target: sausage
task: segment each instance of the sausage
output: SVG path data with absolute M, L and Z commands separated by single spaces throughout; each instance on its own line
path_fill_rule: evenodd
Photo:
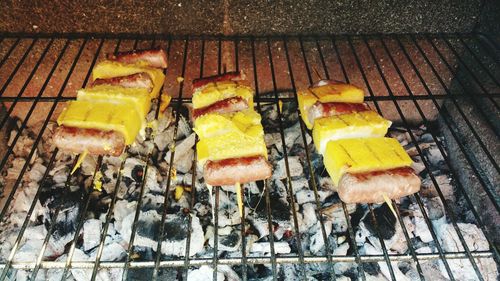
M 199 90 L 208 84 L 213 82 L 230 81 L 241 81 L 246 79 L 246 76 L 243 71 L 238 71 L 234 72 L 228 72 L 224 74 L 206 77 L 204 78 L 194 79 L 192 83 L 192 92 Z
M 415 174 L 412 168 L 408 167 L 402 167 L 388 170 L 371 172 L 351 173 L 346 173 L 341 177 L 337 191 L 341 200 L 346 203 L 380 203 L 384 202 L 383 193 L 390 199 L 395 199 L 415 193 L 419 191 L 421 182 L 420 178 Z
M 64 126 L 58 126 L 55 130 L 52 140 L 56 147 L 63 151 L 77 153 L 82 153 L 85 151 L 92 155 L 106 155 L 117 156 L 121 155 L 125 148 L 125 140 L 122 134 L 114 131 L 105 131 L 94 129 L 86 129 Z
M 314 120 L 320 118 L 352 113 L 366 111 L 370 110 L 369 106 L 364 103 L 340 103 L 338 102 L 322 103 L 318 101 L 314 105 L 309 108 L 308 113 L 308 119 L 311 124 L 314 124 Z
M 225 185 L 233 185 L 237 183 L 244 183 L 267 179 L 272 176 L 272 168 L 264 156 L 254 156 L 250 157 L 233 158 L 216 161 L 207 161 L 204 166 L 204 178 L 206 183 L 214 186 Z
M 135 50 L 124 52 L 120 52 L 112 54 L 107 54 L 107 59 L 113 61 L 124 63 L 131 64 L 138 62 L 145 62 L 148 66 L 156 68 L 163 68 L 163 69 L 167 68 L 167 56 L 164 50 L 158 48 L 156 49 Z
M 248 104 L 246 100 L 239 96 L 219 101 L 205 107 L 197 109 L 193 109 L 192 116 L 193 120 L 203 115 L 210 113 L 229 113 L 244 110 L 248 108 Z
M 144 73 L 137 73 L 130 75 L 126 76 L 109 78 L 105 79 L 97 79 L 92 83 L 92 87 L 100 85 L 107 85 L 120 86 L 126 88 L 143 88 L 147 89 L 150 93 L 154 86 L 151 78 L 148 74 Z

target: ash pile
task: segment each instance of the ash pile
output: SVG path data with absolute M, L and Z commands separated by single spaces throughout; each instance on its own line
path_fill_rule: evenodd
M 54 124 L 50 124 L 31 159 L 27 159 L 36 137 L 28 130 L 24 130 L 15 145 L 5 173 L 1 177 L 2 196 L 6 199 L 21 175 L 21 179 L 0 225 L 0 263 L 7 263 L 14 250 L 13 263 L 30 262 L 37 264 L 39 260 L 61 262 L 96 262 L 155 261 L 159 254 L 162 261 L 184 261 L 186 254 L 191 260 L 212 260 L 215 253 L 218 259 L 241 258 L 244 250 L 248 259 L 271 256 L 273 251 L 276 257 L 313 257 L 369 255 L 382 255 L 384 245 L 390 255 L 431 254 L 465 251 L 448 211 L 452 212 L 470 251 L 489 251 L 489 245 L 454 181 L 438 145 L 444 147 L 443 141 L 433 129 L 422 126 L 411 130 L 393 127 L 389 134 L 401 142 L 415 162 L 414 167 L 422 179 L 421 195 L 402 198 L 397 202 L 400 219 L 396 219 L 387 205 L 341 204 L 309 134 L 303 136 L 295 103 L 283 102 L 283 115 L 278 116 L 277 104 L 264 104 L 261 109 L 269 160 L 273 165 L 273 177 L 266 182 L 244 184 L 245 221 L 241 222 L 234 187 L 220 187 L 218 193 L 218 207 L 215 211 L 216 194 L 208 190 L 203 181 L 201 169 L 196 164 L 194 146 L 196 140 L 184 107 L 177 117 L 169 110 L 154 121 L 154 107 L 148 118 L 152 125 L 127 152 L 127 157 L 86 157 L 79 170 L 71 174 L 76 156 L 57 153 L 50 166 L 54 150 L 49 141 Z M 303 280 L 303 272 L 309 280 L 330 280 L 334 273 L 337 280 L 357 280 L 362 272 L 368 280 L 391 280 L 390 269 L 386 261 L 358 263 L 353 262 L 276 264 L 276 274 L 279 280 Z M 10 280 L 90 280 L 92 269 L 71 268 L 67 269 L 37 269 L 36 278 L 33 269 L 11 269 L 8 274 Z M 242 265 L 218 265 L 217 280 L 240 280 L 244 270 L 249 280 L 273 280 L 272 265 L 250 263 L 244 269 Z M 183 268 L 161 267 L 159 275 L 162 279 L 213 280 L 213 268 L 209 265 L 189 266 L 185 277 Z M 422 274 L 429 280 L 449 280 L 445 264 L 438 258 L 418 260 Z M 420 280 L 416 261 L 391 261 L 391 267 L 397 280 Z M 456 280 L 477 280 L 469 259 L 447 259 L 448 266 Z M 493 258 L 476 258 L 476 263 L 485 280 L 497 280 L 499 275 Z M 96 280 L 122 280 L 124 267 L 99 269 Z M 152 274 L 153 268 L 134 268 L 128 270 L 126 280 L 141 280 Z M 437 183 L 449 210 L 444 205 L 436 188 Z M 422 153 L 418 151 L 410 136 L 415 138 Z M 14 127 L 10 135 L 18 134 Z

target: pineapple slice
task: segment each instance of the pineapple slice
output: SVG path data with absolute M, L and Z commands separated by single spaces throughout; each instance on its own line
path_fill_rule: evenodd
M 68 102 L 67 106 L 59 116 L 57 122 L 59 126 L 64 126 L 81 128 L 86 129 L 96 129 L 106 131 L 115 131 L 120 133 L 124 136 L 125 142 L 128 145 L 133 143 L 142 125 L 143 119 L 133 106 L 132 109 L 128 103 L 111 101 L 84 101 L 78 100 Z
M 391 121 L 385 119 L 376 112 L 369 110 L 371 111 L 366 111 L 340 115 L 316 119 L 313 131 L 313 138 L 316 148 L 320 154 L 324 153 L 328 142 L 333 140 L 350 138 L 373 137 L 382 137 L 386 134 L 388 129 L 391 125 Z
M 252 88 L 239 84 L 233 81 L 223 81 L 221 82 L 213 82 L 209 83 L 204 87 L 200 90 L 194 93 L 192 98 L 193 108 L 196 109 L 202 108 L 210 105 L 218 101 L 234 97 L 239 96 L 246 100 L 248 104 L 249 108 L 253 108 L 253 98 L 254 92 Z
M 352 173 L 361 172 L 378 171 L 411 166 L 412 160 L 396 139 L 383 137 L 385 138 L 370 138 L 344 139 L 331 141 L 327 144 L 324 156 L 324 163 L 327 170 L 335 185 L 337 186 L 343 174 L 347 172 Z
M 364 94 L 363 90 L 355 86 L 350 84 L 340 83 L 330 84 L 310 88 L 309 91 L 313 93 L 313 95 L 317 97 L 319 101 L 323 103 L 332 102 L 358 103 L 362 103 L 364 100 Z
M 141 119 L 144 119 L 150 110 L 151 104 L 149 93 L 147 89 L 135 88 L 126 88 L 118 86 L 100 85 L 90 88 L 82 89 L 78 90 L 77 98 L 79 101 L 98 102 L 105 102 L 111 100 L 118 102 L 126 103 L 135 109 L 141 115 Z
M 301 116 L 302 119 L 307 127 L 307 128 L 311 130 L 313 128 L 313 124 L 310 122 L 308 113 L 311 106 L 312 106 L 316 103 L 318 99 L 312 92 L 308 91 L 299 91 L 297 95 L 299 109 Z
M 220 114 L 214 113 L 208 114 L 196 119 L 194 131 L 196 132 L 200 140 L 197 144 L 197 149 L 198 161 L 203 165 L 206 160 L 218 160 L 258 155 L 263 155 L 267 157 L 267 149 L 263 138 L 264 134 L 263 128 L 260 122 L 261 118 L 259 114 L 253 110 L 247 110 L 229 114 Z
M 104 60 L 95 66 L 92 72 L 92 79 L 105 79 L 110 78 L 130 75 L 143 72 L 148 74 L 151 78 L 154 86 L 150 94 L 151 99 L 158 97 L 163 84 L 165 79 L 165 75 L 164 75 L 162 70 L 146 66 L 145 64 L 140 62 L 135 64 L 128 64 L 122 63 L 106 60 Z

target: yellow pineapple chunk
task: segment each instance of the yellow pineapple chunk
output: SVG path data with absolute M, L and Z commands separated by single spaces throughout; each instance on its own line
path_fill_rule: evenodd
M 308 116 L 309 108 L 314 105 L 317 101 L 318 99 L 312 92 L 308 91 L 299 91 L 297 95 L 299 110 L 302 118 L 307 128 L 311 130 L 313 128 L 313 124 L 310 121 Z
M 331 141 L 327 144 L 324 156 L 324 163 L 327 170 L 335 185 L 338 186 L 341 177 L 347 172 L 351 173 L 362 172 L 379 171 L 397 168 L 410 166 L 413 162 L 404 149 L 395 138 L 368 138 L 346 139 Z
M 151 107 L 151 103 L 149 93 L 147 89 L 137 88 L 126 88 L 118 86 L 101 85 L 90 88 L 82 89 L 78 90 L 77 98 L 79 101 L 98 102 L 104 102 L 109 101 L 125 103 L 131 108 L 135 108 L 136 111 L 140 113 L 142 119 L 145 118 Z
M 249 108 L 253 108 L 253 98 L 254 92 L 252 88 L 239 84 L 233 81 L 224 81 L 220 82 L 213 82 L 209 83 L 204 87 L 194 93 L 192 98 L 193 108 L 197 109 L 205 107 L 222 100 L 238 96 L 241 97 L 247 101 Z
M 356 103 L 362 103 L 364 100 L 364 94 L 363 90 L 353 85 L 349 84 L 341 83 L 335 84 L 329 84 L 321 86 L 313 87 L 309 89 L 318 99 L 321 103 L 333 102 Z
M 126 76 L 138 73 L 147 73 L 151 77 L 154 86 L 150 94 L 151 99 L 158 97 L 163 84 L 165 79 L 165 75 L 163 74 L 162 70 L 146 66 L 144 63 L 139 62 L 135 64 L 128 64 L 122 63 L 106 60 L 104 60 L 96 65 L 93 70 L 92 75 L 93 80 L 100 79 L 104 79 L 116 77 Z
M 137 111 L 125 103 L 109 101 L 105 102 L 104 101 L 94 102 L 76 100 L 68 102 L 67 106 L 60 115 L 57 121 L 59 126 L 64 125 L 64 126 L 81 128 L 86 129 L 96 129 L 106 131 L 115 131 L 121 133 L 124 137 L 126 145 L 132 144 L 142 125 L 143 119 Z
M 260 123 L 261 119 L 260 115 L 252 109 L 229 114 L 221 114 L 213 113 L 205 115 L 196 119 L 194 131 L 196 132 L 200 140 L 197 144 L 197 150 L 198 160 L 202 165 L 207 160 L 219 160 L 231 158 L 260 155 L 267 157 L 267 149 L 263 138 L 264 134 L 263 128 Z
M 317 151 L 322 154 L 324 153 L 328 142 L 333 140 L 351 138 L 374 137 L 383 137 L 386 133 L 391 124 L 391 121 L 385 119 L 376 112 L 371 110 L 369 111 L 365 111 L 322 118 L 316 119 L 313 131 L 313 138 Z

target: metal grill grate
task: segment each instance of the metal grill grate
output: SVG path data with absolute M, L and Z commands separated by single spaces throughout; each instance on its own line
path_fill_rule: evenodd
M 479 208 L 472 203 L 474 196 L 457 180 L 456 186 L 478 226 L 486 237 L 491 250 L 477 251 L 469 248 L 458 225 L 459 221 L 432 173 L 430 177 L 446 213 L 462 244 L 464 251 L 446 252 L 437 237 L 420 194 L 411 195 L 422 213 L 438 253 L 417 253 L 410 231 L 406 228 L 396 202 L 392 202 L 409 249 L 406 254 L 391 254 L 378 234 L 383 254 L 371 255 L 359 252 L 347 205 L 342 204 L 348 227 L 347 235 L 352 252 L 342 256 L 334 255 L 328 250 L 325 255 L 311 255 L 302 251 L 297 208 L 286 147 L 286 133 L 280 103 L 296 103 L 296 91 L 317 79 L 315 72 L 324 78 L 346 81 L 361 86 L 368 95 L 365 99 L 384 117 L 394 120 L 404 127 L 428 171 L 429 165 L 411 129 L 420 122 L 430 128 L 434 119 L 440 118 L 451 134 L 474 177 L 487 196 L 486 200 L 499 212 L 498 183 L 494 181 L 499 172 L 495 147 L 480 132 L 464 107 L 464 101 L 477 107 L 485 126 L 498 136 L 498 101 L 500 97 L 500 71 L 498 39 L 479 35 L 322 36 L 315 37 L 229 38 L 198 37 L 91 36 L 43 36 L 37 37 L 5 35 L 0 38 L 0 100 L 8 106 L 5 114 L 0 117 L 2 130 L 6 131 L 12 116 L 19 116 L 21 121 L 17 132 L 6 147 L 0 161 L 0 171 L 5 174 L 14 149 L 23 131 L 33 124 L 41 122 L 34 130 L 34 141 L 26 159 L 36 156 L 42 137 L 64 102 L 75 98 L 76 89 L 87 84 L 93 66 L 106 52 L 160 46 L 167 51 L 170 64 L 163 92 L 174 96 L 171 106 L 175 114 L 181 112 L 184 104 L 190 103 L 189 81 L 196 78 L 239 69 L 245 70 L 256 91 L 257 110 L 261 111 L 263 106 L 274 106 L 278 115 L 278 130 L 283 148 L 286 177 L 285 185 L 291 210 L 291 223 L 298 251 L 290 254 L 276 254 L 274 235 L 269 235 L 270 255 L 249 256 L 245 250 L 247 241 L 242 239 L 241 257 L 226 257 L 218 255 L 218 213 L 221 188 L 215 187 L 214 246 L 211 258 L 189 257 L 191 234 L 187 235 L 186 257 L 167 257 L 158 254 L 149 261 L 134 260 L 134 247 L 148 170 L 145 166 L 126 258 L 118 262 L 101 261 L 106 235 L 113 218 L 122 169 L 118 173 L 116 185 L 107 209 L 95 261 L 72 261 L 92 194 L 87 190 L 81 200 L 76 231 L 67 251 L 68 259 L 61 261 L 44 259 L 42 254 L 46 249 L 62 206 L 56 207 L 35 262 L 12 262 L 23 240 L 41 193 L 40 187 L 31 202 L 9 255 L 0 266 L 2 281 L 15 269 L 27 269 L 33 281 L 41 269 L 62 269 L 62 280 L 75 268 L 92 269 L 91 280 L 97 279 L 100 269 L 122 268 L 124 281 L 131 270 L 150 268 L 153 279 L 161 278 L 161 268 L 179 267 L 179 278 L 186 278 L 190 268 L 203 265 L 212 266 L 214 280 L 221 265 L 242 265 L 240 274 L 243 281 L 248 278 L 248 264 L 271 264 L 272 280 L 279 279 L 279 266 L 283 264 L 299 264 L 300 279 L 310 278 L 305 264 L 328 263 L 330 272 L 334 272 L 334 264 L 341 262 L 356 263 L 357 273 L 361 279 L 366 280 L 364 263 L 385 262 L 392 280 L 396 280 L 393 262 L 406 261 L 415 263 L 420 280 L 425 280 L 420 263 L 429 260 L 441 260 L 449 279 L 455 280 L 449 261 L 456 259 L 469 260 L 470 271 L 475 271 L 479 280 L 484 280 L 478 266 L 481 260 L 494 257 L 498 265 L 498 249 L 494 241 L 497 235 L 486 227 Z M 31 161 L 25 161 L 18 178 L 5 188 L 0 204 L 0 219 L 4 221 Z M 314 202 L 325 246 L 330 248 L 321 207 L 318 184 L 314 176 L 307 178 L 309 187 L 314 193 Z M 269 191 L 269 180 L 263 183 L 264 201 L 269 231 L 273 233 L 272 202 Z M 304 125 L 300 122 L 301 138 L 305 146 L 306 168 L 312 176 L 314 171 Z M 166 191 L 158 237 L 163 237 L 170 194 Z M 485 171 L 470 142 L 477 146 L 494 172 L 493 176 Z M 59 150 L 47 151 L 50 160 L 40 182 L 46 181 Z M 192 168 L 190 212 L 196 203 L 196 169 Z M 431 133 L 446 164 L 452 166 L 450 157 L 435 133 Z M 377 233 L 381 234 L 373 206 L 369 204 L 368 209 Z M 456 124 L 463 124 L 472 137 L 468 140 L 462 136 Z M 174 187 L 171 181 L 173 170 L 169 169 L 168 180 L 163 189 L 169 191 Z M 248 230 L 243 216 L 240 231 L 243 238 Z M 177 136 L 180 114 L 176 114 L 174 136 Z M 459 120 L 452 117 L 449 107 L 458 112 Z M 73 175 L 68 175 L 65 190 L 69 189 Z M 142 160 L 149 164 L 154 163 L 150 154 Z M 96 172 L 101 168 L 103 157 L 98 157 Z M 176 155 L 174 150 L 170 155 L 170 167 Z M 161 252 L 162 243 L 158 242 L 155 252 Z M 451 170 L 452 177 L 458 180 L 458 172 Z M 176 83 L 176 77 L 184 77 L 184 82 Z M 192 163 L 196 167 L 196 152 Z M 335 280 L 335 273 L 328 277 Z

